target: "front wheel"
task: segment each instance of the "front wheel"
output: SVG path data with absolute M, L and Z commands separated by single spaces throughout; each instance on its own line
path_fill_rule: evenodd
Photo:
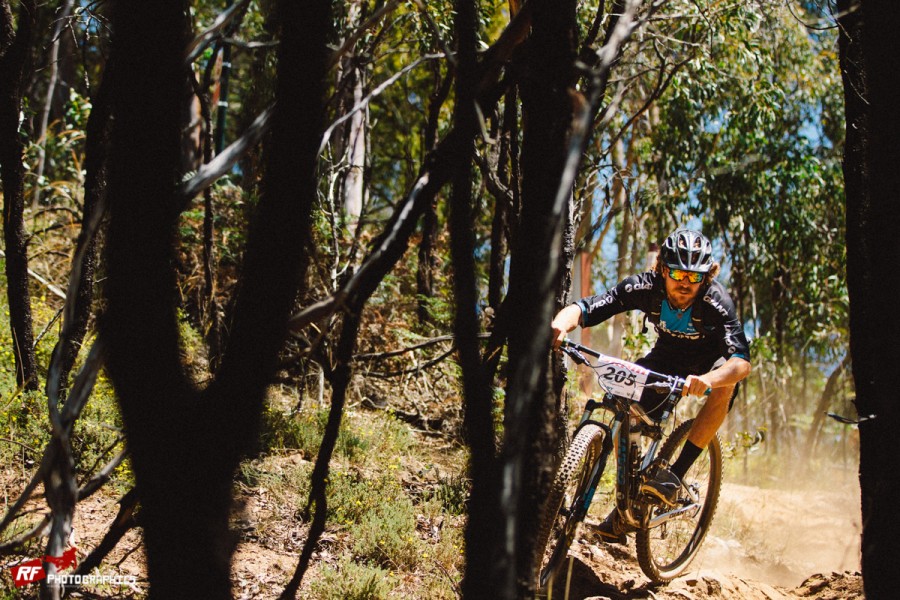
M 665 583 L 683 574 L 696 555 L 712 521 L 716 509 L 720 491 L 723 465 L 721 446 L 716 435 L 685 475 L 678 501 L 674 507 L 653 507 L 650 528 L 638 530 L 636 537 L 636 546 L 639 564 L 646 576 L 656 583 Z M 689 420 L 677 427 L 667 439 L 658 455 L 671 463 L 687 439 L 693 421 Z M 662 523 L 654 526 L 654 519 Z
M 535 546 L 537 553 L 537 581 L 539 589 L 543 589 L 563 563 L 577 530 L 578 525 L 586 514 L 588 501 L 586 497 L 594 465 L 603 457 L 604 429 L 595 424 L 587 424 L 579 430 L 568 449 L 554 480 L 541 520 Z

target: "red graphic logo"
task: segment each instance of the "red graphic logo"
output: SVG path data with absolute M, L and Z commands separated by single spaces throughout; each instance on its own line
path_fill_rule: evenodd
M 28 584 L 37 582 L 46 578 L 46 573 L 43 567 L 43 563 L 53 564 L 59 571 L 69 568 L 73 568 L 77 566 L 76 553 L 76 548 L 72 547 L 64 552 L 62 556 L 57 557 L 49 556 L 44 556 L 43 559 L 33 559 L 19 564 L 11 568 L 12 576 L 16 587 L 20 587 Z

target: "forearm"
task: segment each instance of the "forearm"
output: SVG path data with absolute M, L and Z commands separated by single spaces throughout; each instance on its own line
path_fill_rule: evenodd
M 707 373 L 700 375 L 690 375 L 686 378 L 686 382 L 683 391 L 683 395 L 694 395 L 701 396 L 712 391 L 712 397 L 717 396 L 715 390 L 735 385 L 749 375 L 751 368 L 750 362 L 742 358 L 732 357 L 719 367 Z
M 751 370 L 751 363 L 743 358 L 737 357 L 732 357 L 726 361 L 723 365 L 701 376 L 712 389 L 734 385 L 747 377 Z
M 571 304 L 560 311 L 554 318 L 551 323 L 552 334 L 553 338 L 553 347 L 558 348 L 562 341 L 570 331 L 574 330 L 581 323 L 582 312 L 581 307 L 577 304 Z

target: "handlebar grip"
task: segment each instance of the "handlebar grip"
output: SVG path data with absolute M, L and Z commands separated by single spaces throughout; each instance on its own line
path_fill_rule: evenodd
M 599 359 L 603 355 L 592 349 L 572 341 L 566 338 L 561 342 L 560 349 L 568 353 L 573 352 L 582 352 Z

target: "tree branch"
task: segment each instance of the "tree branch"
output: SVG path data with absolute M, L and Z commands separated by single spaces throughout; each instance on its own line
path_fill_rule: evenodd
M 74 574 L 79 575 L 87 574 L 99 566 L 109 553 L 118 543 L 127 531 L 138 525 L 135 514 L 138 503 L 136 491 L 132 487 L 119 501 L 119 510 L 116 517 L 101 541 L 79 565 Z
M 240 0 L 219 14 L 212 24 L 205 30 L 198 34 L 188 47 L 185 58 L 185 63 L 189 65 L 198 58 L 208 45 L 220 36 L 222 31 L 231 24 L 232 21 L 250 4 L 250 0 Z

